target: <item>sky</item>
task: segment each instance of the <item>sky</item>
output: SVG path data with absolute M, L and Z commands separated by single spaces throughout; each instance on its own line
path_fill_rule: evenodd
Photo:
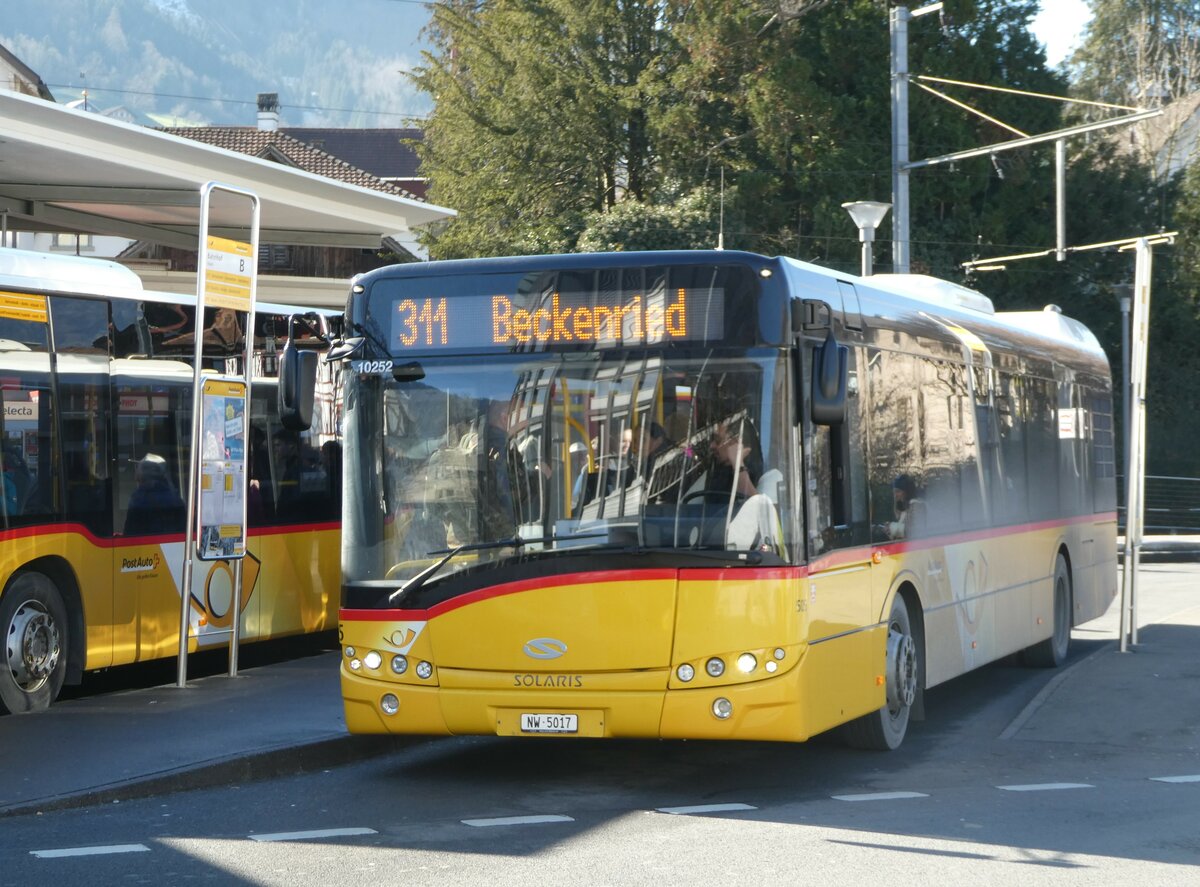
M 1083 28 L 1090 16 L 1090 10 L 1086 0 L 1042 0 L 1042 12 L 1032 21 L 1032 30 L 1038 40 L 1045 45 L 1049 65 L 1054 68 L 1064 59 L 1075 46 Z

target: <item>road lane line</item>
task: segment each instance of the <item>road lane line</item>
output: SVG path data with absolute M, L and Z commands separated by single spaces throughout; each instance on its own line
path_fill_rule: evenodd
M 1090 784 L 1070 783 L 1046 783 L 1044 784 L 1008 785 L 995 786 L 1001 790 L 1019 792 L 1062 790 L 1090 788 L 1096 787 Z
M 1179 775 L 1181 776 L 1152 777 L 1150 781 L 1157 781 L 1167 783 L 1187 783 L 1200 782 L 1200 775 Z
M 138 852 L 149 852 L 150 848 L 142 844 L 126 844 L 102 846 L 69 848 L 46 850 L 35 850 L 30 852 L 34 857 L 44 859 L 104 855 Z
M 739 803 L 726 803 L 724 804 L 716 804 L 669 807 L 656 808 L 656 812 L 667 814 L 677 815 L 723 812 L 746 811 L 758 810 L 758 808 L 747 804 Z
M 900 791 L 896 792 L 866 793 L 862 794 L 835 795 L 830 797 L 836 800 L 853 802 L 868 801 L 877 801 L 921 798 L 930 797 L 926 793 Z
M 508 817 L 461 820 L 463 824 L 473 827 L 485 827 L 515 825 L 573 822 L 573 817 L 558 815 L 530 815 Z
M 328 829 L 265 834 L 258 834 L 248 835 L 249 839 L 260 842 L 275 842 L 290 841 L 377 834 L 376 830 L 368 828 L 335 828 Z

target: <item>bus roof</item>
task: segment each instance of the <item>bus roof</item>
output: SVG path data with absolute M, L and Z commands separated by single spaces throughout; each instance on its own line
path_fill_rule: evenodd
M 2 247 L 0 251 L 0 287 L 7 289 L 29 289 L 67 293 L 141 298 L 143 291 L 142 282 L 135 272 L 117 262 L 101 259 L 44 253 Z

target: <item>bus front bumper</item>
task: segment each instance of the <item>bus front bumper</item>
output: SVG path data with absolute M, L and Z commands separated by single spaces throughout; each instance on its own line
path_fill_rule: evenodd
M 805 740 L 814 732 L 805 712 L 804 695 L 798 691 L 798 669 L 763 680 L 725 686 L 692 689 L 608 690 L 601 692 L 571 692 L 425 687 L 387 681 L 352 673 L 343 666 L 341 675 L 347 729 L 357 734 L 490 735 L 522 736 L 727 739 L 791 741 Z M 575 718 L 553 719 L 554 731 L 537 729 L 527 715 L 567 715 Z

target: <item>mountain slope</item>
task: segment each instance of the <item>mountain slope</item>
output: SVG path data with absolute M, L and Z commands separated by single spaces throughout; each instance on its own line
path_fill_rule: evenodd
M 39 74 L 61 102 L 77 98 L 86 86 L 90 104 L 103 109 L 121 104 L 135 113 L 171 114 L 198 122 L 253 125 L 257 92 L 278 92 L 282 107 L 281 122 L 293 126 L 398 126 L 429 111 L 428 100 L 413 89 L 401 72 L 419 63 L 419 33 L 428 17 L 424 4 L 397 0 L 287 0 L 90 0 L 13 0 L 0 15 L 0 42 Z

